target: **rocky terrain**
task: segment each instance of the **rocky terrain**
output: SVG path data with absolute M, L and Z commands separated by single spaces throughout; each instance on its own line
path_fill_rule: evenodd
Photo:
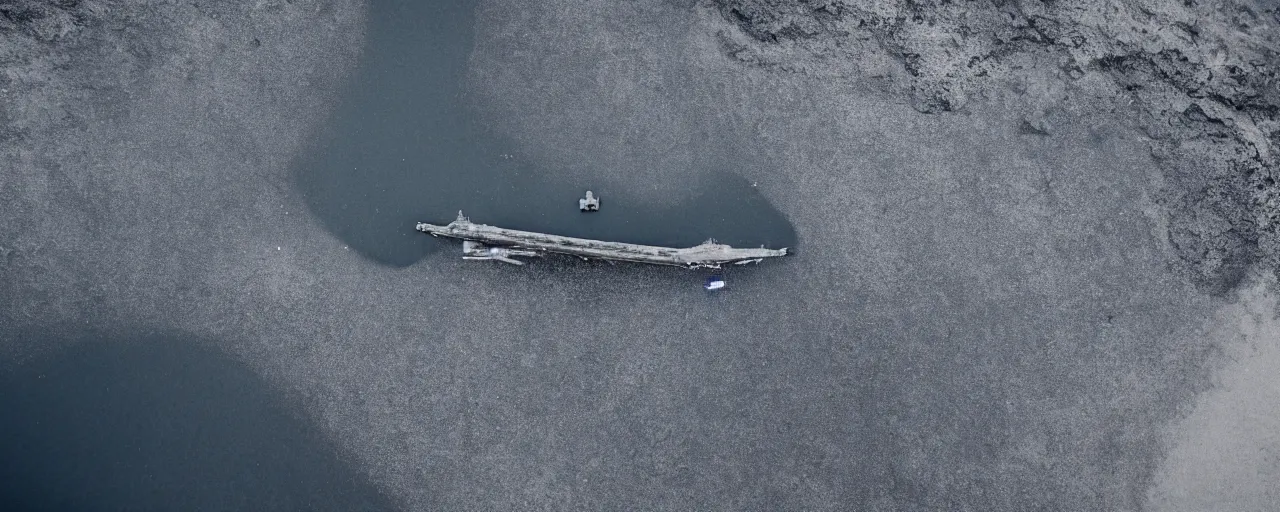
M 918 1 L 864 2 L 833 0 L 713 0 L 714 6 L 733 27 L 721 32 L 725 51 L 746 64 L 876 86 L 906 100 L 921 113 L 942 114 L 963 109 L 973 96 L 1002 102 L 1010 96 L 1028 96 L 1023 130 L 1046 136 L 1055 131 L 1044 115 L 1055 110 L 1121 112 L 1145 132 L 1167 181 L 1160 202 L 1168 221 L 1169 240 L 1187 277 L 1214 294 L 1232 289 L 1255 263 L 1272 270 L 1280 267 L 1280 192 L 1275 148 L 1280 139 L 1280 6 L 1263 2 L 1146 0 L 1128 1 L 996 1 L 984 2 Z

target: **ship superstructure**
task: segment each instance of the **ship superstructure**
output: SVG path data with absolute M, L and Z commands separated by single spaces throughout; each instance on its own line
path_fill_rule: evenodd
M 418 223 L 415 229 L 433 236 L 464 239 L 463 254 L 464 259 L 501 261 L 506 263 L 523 264 L 514 257 L 536 257 L 551 253 L 570 255 L 582 258 L 698 268 L 718 268 L 726 264 L 740 265 L 788 255 L 788 249 L 748 248 L 736 248 L 710 240 L 692 247 L 674 248 L 585 239 L 510 229 L 473 223 L 460 211 L 456 220 L 446 225 Z

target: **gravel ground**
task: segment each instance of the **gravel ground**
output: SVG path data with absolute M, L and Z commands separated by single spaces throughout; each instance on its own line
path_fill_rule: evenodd
M 315 423 L 377 488 L 404 509 L 546 509 L 1195 510 L 1210 502 L 1263 511 L 1274 503 L 1276 390 L 1260 376 L 1275 357 L 1275 141 L 1275 11 L 1247 3 L 995 2 L 977 7 L 925 3 L 747 2 L 483 1 L 467 80 L 472 109 L 554 180 L 598 176 L 654 201 L 678 205 L 711 162 L 730 158 L 798 231 L 797 256 L 730 275 L 730 290 L 708 297 L 690 274 L 657 269 L 561 262 L 518 268 L 476 265 L 439 252 L 410 267 L 390 268 L 362 258 L 324 230 L 290 184 L 292 163 L 323 122 L 360 54 L 366 6 L 352 0 L 254 2 L 0 2 L 0 205 L 0 323 L 7 366 L 42 358 L 87 325 L 121 337 L 160 331 L 189 333 L 249 366 Z M 36 343 L 14 335 L 35 330 L 50 334 Z

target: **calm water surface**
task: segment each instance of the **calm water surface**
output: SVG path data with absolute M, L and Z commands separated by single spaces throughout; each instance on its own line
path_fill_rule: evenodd
M 689 246 L 710 238 L 738 246 L 795 247 L 793 226 L 749 183 L 731 172 L 740 162 L 724 162 L 719 169 L 671 169 L 671 176 L 696 175 L 705 176 L 690 184 L 692 199 L 674 208 L 657 208 L 629 198 L 627 191 L 594 184 L 570 183 L 544 178 L 545 172 L 505 155 L 513 152 L 476 121 L 467 108 L 463 84 L 468 55 L 472 49 L 475 1 L 467 0 L 433 0 L 429 1 L 375 1 L 371 7 L 366 53 L 350 87 L 318 142 L 295 166 L 295 181 L 314 214 L 343 242 L 375 261 L 392 266 L 408 266 L 435 249 L 457 247 L 413 231 L 416 221 L 449 222 L 461 208 L 475 222 L 575 236 L 651 244 Z M 577 200 L 588 187 L 602 197 L 602 210 L 588 215 L 577 211 Z
M 343 463 L 317 430 L 291 413 L 253 372 L 217 352 L 180 337 L 138 340 L 88 338 L 63 352 L 0 375 L 0 500 L 6 510 L 391 510 L 391 506 L 357 471 Z

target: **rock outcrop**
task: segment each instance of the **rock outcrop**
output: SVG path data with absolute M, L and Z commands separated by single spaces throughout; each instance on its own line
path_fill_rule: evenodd
M 1276 154 L 1280 132 L 1280 7 L 1241 2 L 1150 0 L 1001 1 L 965 2 L 904 0 L 874 3 L 837 0 L 712 0 L 730 26 L 720 34 L 725 52 L 744 62 L 794 72 L 828 75 L 868 84 L 898 95 L 922 113 L 941 114 L 962 109 L 970 98 L 1011 94 L 1029 97 L 1034 105 L 1022 127 L 1025 133 L 1053 135 L 1044 112 L 1066 108 L 1088 116 L 1088 109 L 1129 110 L 1137 127 L 1149 136 L 1153 156 L 1162 165 L 1164 183 L 1157 200 L 1167 221 L 1168 245 L 1181 272 L 1205 291 L 1221 294 L 1233 288 L 1254 264 L 1280 269 L 1280 169 Z

